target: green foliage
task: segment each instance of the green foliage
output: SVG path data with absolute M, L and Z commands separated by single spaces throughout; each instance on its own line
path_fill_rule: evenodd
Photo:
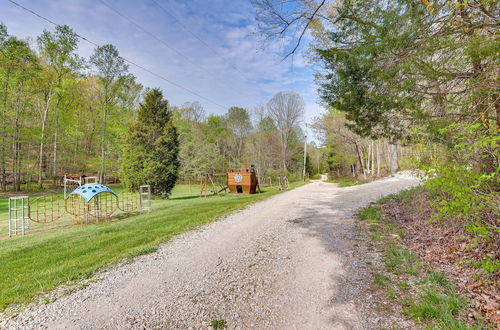
M 236 152 L 234 156 L 237 159 L 241 158 L 243 151 L 245 138 L 248 136 L 252 128 L 249 114 L 247 110 L 243 108 L 237 107 L 232 107 L 228 109 L 226 120 L 227 120 L 227 126 L 237 138 L 234 148 Z
M 498 216 L 499 179 L 500 167 L 495 155 L 498 152 L 500 137 L 496 132 L 484 129 L 481 124 L 465 125 L 454 124 L 440 130 L 440 134 L 446 137 L 451 149 L 449 153 L 444 153 L 440 162 L 435 165 L 426 166 L 426 176 L 431 178 L 424 182 L 434 199 L 433 205 L 439 211 L 433 219 L 456 218 L 467 220 L 466 230 L 484 237 L 488 237 L 488 233 L 494 223 L 493 217 Z
M 371 204 L 371 205 L 365 208 L 364 208 L 357 212 L 356 216 L 363 220 L 367 220 L 368 222 L 375 223 L 381 222 L 384 218 L 380 212 L 380 206 L 379 206 L 375 204 Z
M 78 37 L 75 32 L 70 29 L 68 25 L 56 26 L 55 31 L 51 32 L 47 30 L 43 31 L 42 35 L 37 38 L 37 41 L 43 57 L 45 57 L 58 76 L 77 70 L 82 67 L 82 59 L 75 53 L 78 43 Z
M 158 179 L 162 181 L 173 181 L 177 166 L 182 180 L 194 182 L 207 173 L 220 173 L 229 168 L 241 167 L 243 162 L 256 165 L 261 179 L 283 174 L 281 158 L 283 147 L 277 121 L 271 118 L 267 107 L 261 107 L 253 126 L 249 110 L 231 106 L 226 114 L 206 116 L 200 102 L 191 102 L 179 107 L 170 107 L 172 122 L 179 135 L 178 141 L 168 140 L 151 142 L 163 144 L 171 153 L 153 155 L 162 159 L 178 152 L 178 163 L 168 160 L 173 166 L 167 168 L 159 161 L 141 163 L 140 159 L 153 157 L 149 151 L 153 146 L 137 146 L 130 150 L 129 126 L 137 119 L 139 102 L 143 100 L 142 87 L 128 71 L 128 67 L 115 46 L 109 44 L 97 47 L 87 61 L 77 55 L 79 38 L 68 26 L 59 26 L 52 30 L 44 30 L 36 40 L 35 49 L 29 43 L 8 34 L 7 27 L 0 23 L 0 116 L 3 120 L 0 124 L 0 190 L 31 190 L 42 191 L 49 181 L 54 188 L 64 174 L 98 175 L 103 183 L 118 182 L 124 168 L 128 168 L 127 185 L 134 186 L 145 183 L 144 178 L 159 172 L 170 177 Z M 282 122 L 287 128 L 287 146 L 285 164 L 293 175 L 301 173 L 303 141 L 298 119 L 303 109 L 299 107 L 297 115 L 291 122 Z M 166 197 L 170 188 L 161 186 L 159 193 Z M 281 103 L 276 114 L 286 114 Z M 300 96 L 291 93 L 300 102 Z
M 210 324 L 213 329 L 223 329 L 227 328 L 227 321 L 223 320 L 212 320 Z
M 422 322 L 431 323 L 431 328 L 440 329 L 470 329 L 465 322 L 458 319 L 459 315 L 467 305 L 467 299 L 456 294 L 452 287 L 444 290 L 434 285 L 430 285 L 413 301 L 407 301 L 405 308 L 405 314 Z
M 496 271 L 500 269 L 500 260 L 486 256 L 484 257 L 478 261 L 473 261 L 472 264 L 473 267 L 482 269 L 487 273 L 492 274 L 496 272 Z
M 436 199 L 437 219 L 447 218 L 467 219 L 467 230 L 483 236 L 498 226 L 499 208 L 499 143 L 500 113 L 498 102 L 496 64 L 500 47 L 497 38 L 497 28 L 490 30 L 487 26 L 494 25 L 495 19 L 490 13 L 498 11 L 498 3 L 483 0 L 479 5 L 469 6 L 466 1 L 419 1 L 399 0 L 395 2 L 377 1 L 344 1 L 335 6 L 336 16 L 334 23 L 318 24 L 316 36 L 319 40 L 314 50 L 324 68 L 318 80 L 321 97 L 333 113 L 340 111 L 346 114 L 347 126 L 361 136 L 382 137 L 422 146 L 420 161 L 427 170 L 427 185 Z
M 405 248 L 400 245 L 395 243 L 391 245 L 388 251 L 383 260 L 388 270 L 396 274 L 401 274 L 405 273 L 415 275 L 417 272 L 417 270 L 420 266 L 418 259 L 414 254 Z
M 144 100 L 140 107 L 137 122 L 130 127 L 124 150 L 121 173 L 124 184 L 128 187 L 137 189 L 140 185 L 149 184 L 156 195 L 168 197 L 177 180 L 179 164 L 178 156 L 179 150 L 178 134 L 173 124 L 169 107 L 160 90 L 154 89 L 146 94 Z

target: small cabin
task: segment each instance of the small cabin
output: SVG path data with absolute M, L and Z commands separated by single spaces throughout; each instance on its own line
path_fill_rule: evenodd
M 250 168 L 230 169 L 227 172 L 227 184 L 231 193 L 236 194 L 251 194 L 255 193 L 258 185 L 258 181 L 256 173 L 253 164 Z

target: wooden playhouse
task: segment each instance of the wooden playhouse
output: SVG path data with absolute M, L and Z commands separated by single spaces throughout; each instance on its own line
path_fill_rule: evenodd
M 255 169 L 253 165 L 249 168 L 246 167 L 238 169 L 229 169 L 227 172 L 227 184 L 232 194 L 251 194 L 255 193 L 258 185 L 258 181 Z

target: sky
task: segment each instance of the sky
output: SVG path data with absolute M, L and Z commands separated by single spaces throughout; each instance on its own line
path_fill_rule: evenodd
M 284 40 L 264 44 L 258 32 L 255 17 L 255 11 L 250 0 L 21 0 L 14 0 L 20 4 L 57 23 L 69 25 L 76 33 L 100 45 L 111 43 L 117 47 L 121 56 L 197 94 L 195 94 L 131 65 L 129 71 L 135 75 L 140 83 L 148 87 L 159 87 L 171 104 L 177 105 L 197 101 L 201 103 L 207 114 L 224 114 L 230 106 L 240 106 L 250 110 L 265 103 L 276 93 L 283 90 L 295 91 L 305 99 L 306 111 L 303 123 L 309 123 L 324 110 L 318 105 L 313 66 L 300 53 L 292 58 L 282 62 Z M 22 38 L 32 38 L 33 42 L 43 29 L 54 30 L 53 25 L 23 10 L 6 0 L 0 0 L 0 21 L 6 25 L 10 34 Z M 78 53 L 87 59 L 96 47 L 80 40 Z

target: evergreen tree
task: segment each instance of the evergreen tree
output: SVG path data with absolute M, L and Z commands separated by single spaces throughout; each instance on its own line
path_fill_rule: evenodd
M 168 198 L 178 178 L 179 158 L 178 160 L 179 148 L 178 133 L 173 123 L 172 114 L 167 101 L 163 99 L 163 93 L 158 89 L 152 89 L 146 93 L 144 100 L 139 109 L 137 122 L 130 127 L 125 143 L 122 161 L 121 176 L 124 184 L 128 187 L 137 188 L 141 185 L 149 184 L 156 195 Z

